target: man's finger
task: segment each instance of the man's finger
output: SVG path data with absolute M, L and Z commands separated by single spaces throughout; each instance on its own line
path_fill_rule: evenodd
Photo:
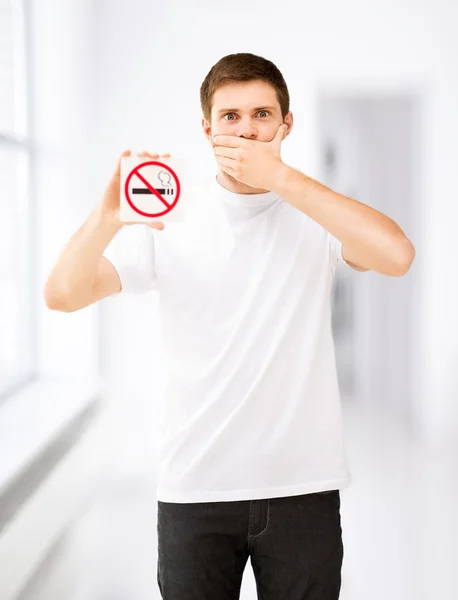
M 156 159 L 160 157 L 166 158 L 171 157 L 171 154 L 169 153 L 162 154 L 156 153 L 153 154 L 148 151 L 144 151 L 139 155 L 143 156 L 147 156 L 151 158 Z
M 145 224 L 151 228 L 161 230 L 163 230 L 165 226 L 163 222 L 161 221 L 157 221 L 159 222 L 146 222 Z
M 235 159 L 238 151 L 236 148 L 230 148 L 226 146 L 218 146 L 214 148 L 214 153 L 216 156 L 220 156 Z
M 237 181 L 239 181 L 236 176 L 236 171 L 233 169 L 229 167 L 225 166 L 221 166 L 221 169 L 226 173 L 232 177 Z
M 235 160 L 231 158 L 221 157 L 223 156 L 218 156 L 217 161 L 221 166 L 225 166 L 233 168 L 237 165 L 235 164 L 237 164 Z
M 233 148 L 237 148 L 250 141 L 240 137 L 236 136 L 221 135 L 217 135 L 213 137 L 213 147 L 220 146 L 224 146 Z

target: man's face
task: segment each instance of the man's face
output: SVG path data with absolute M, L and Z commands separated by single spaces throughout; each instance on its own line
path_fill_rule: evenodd
M 230 83 L 219 88 L 214 94 L 210 123 L 204 119 L 202 123 L 205 135 L 211 141 L 213 136 L 220 134 L 225 135 L 232 135 L 267 142 L 274 138 L 279 126 L 284 122 L 292 126 L 292 117 L 291 112 L 283 119 L 275 89 L 267 82 L 255 80 L 255 81 Z

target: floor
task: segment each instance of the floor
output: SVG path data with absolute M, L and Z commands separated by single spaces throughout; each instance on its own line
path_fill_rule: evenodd
M 413 439 L 398 425 L 382 415 L 362 411 L 349 403 L 344 410 L 348 454 L 353 477 L 351 487 L 341 491 L 341 510 L 344 547 L 341 600 L 447 600 L 455 597 L 456 543 L 458 536 L 458 513 L 456 506 L 458 487 L 458 456 L 450 451 L 435 455 Z M 111 469 L 97 494 L 54 549 L 45 563 L 21 595 L 20 600 L 160 600 L 156 580 L 157 541 L 156 533 L 155 482 L 145 468 L 132 470 L 118 462 Z M 249 560 L 242 584 L 241 600 L 256 600 L 256 588 Z

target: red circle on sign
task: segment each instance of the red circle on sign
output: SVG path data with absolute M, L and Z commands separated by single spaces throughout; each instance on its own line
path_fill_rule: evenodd
M 179 180 L 175 172 L 166 164 L 156 161 L 149 161 L 136 166 L 129 174 L 126 180 L 125 187 L 125 195 L 128 203 L 134 211 L 143 216 L 150 217 L 157 217 L 165 215 L 173 209 L 179 200 L 181 188 Z M 153 165 L 163 167 L 169 172 L 170 172 L 174 179 L 176 184 L 176 198 L 172 204 L 168 205 L 159 193 L 155 191 L 153 186 L 142 176 L 138 173 L 139 169 L 148 165 Z M 135 174 L 154 194 L 158 198 L 168 207 L 163 212 L 157 213 L 148 213 L 141 210 L 134 205 L 129 195 L 129 182 Z

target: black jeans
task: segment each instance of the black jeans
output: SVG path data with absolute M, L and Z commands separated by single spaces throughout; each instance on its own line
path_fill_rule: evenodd
M 158 501 L 158 549 L 157 580 L 162 597 L 166 600 L 239 600 L 243 573 L 247 560 L 250 555 L 257 588 L 258 600 L 337 600 L 340 594 L 341 582 L 341 569 L 344 555 L 340 514 L 340 490 L 267 499 L 220 502 L 190 503 L 171 503 Z

